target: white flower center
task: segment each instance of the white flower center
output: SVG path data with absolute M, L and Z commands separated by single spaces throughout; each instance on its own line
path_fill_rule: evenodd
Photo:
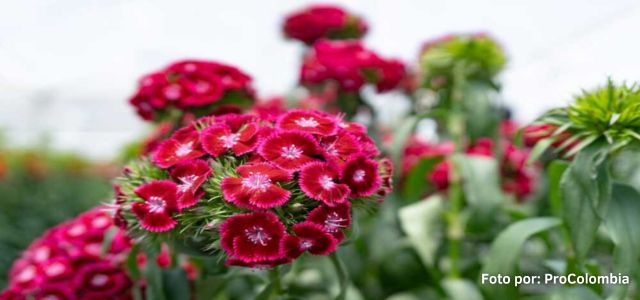
M 94 228 L 102 228 L 109 225 L 110 223 L 110 219 L 106 217 L 99 217 L 95 219 L 91 223 Z
M 318 126 L 320 124 L 312 117 L 305 118 L 303 117 L 299 119 L 294 122 L 299 126 L 304 127 L 311 127 L 313 128 Z
M 44 300 L 62 300 L 61 298 L 56 295 L 46 295 L 42 298 L 40 299 Z
M 339 154 L 335 146 L 335 143 L 332 143 L 328 145 L 325 145 L 326 152 L 331 155 L 333 156 L 337 156 Z
M 269 187 L 271 183 L 271 179 L 266 175 L 262 173 L 256 172 L 257 173 L 251 172 L 247 177 L 242 179 L 242 183 L 243 187 L 253 190 L 263 192 Z
M 53 264 L 47 267 L 45 271 L 48 276 L 52 277 L 57 276 L 64 273 L 65 269 L 66 269 L 64 265 L 62 263 L 56 262 L 58 263 L 53 263 Z
M 109 280 L 109 278 L 107 275 L 103 274 L 97 274 L 93 276 L 90 281 L 92 286 L 101 287 L 107 284 Z
M 227 148 L 231 148 L 237 144 L 239 140 L 240 136 L 237 132 L 233 134 L 226 135 L 219 137 L 220 142 L 221 140 L 223 144 L 223 147 Z
M 86 229 L 84 225 L 79 224 L 72 227 L 68 230 L 68 234 L 71 236 L 76 237 L 81 235 L 85 233 L 86 231 Z
M 197 82 L 197 83 L 195 88 L 197 93 L 203 94 L 208 92 L 210 89 L 211 85 L 209 83 L 202 81 Z
M 36 249 L 34 253 L 34 260 L 38 262 L 42 262 L 49 259 L 50 255 L 50 251 L 51 252 L 49 248 L 45 246 L 46 247 L 41 247 Z
M 365 171 L 360 169 L 358 170 L 356 170 L 353 175 L 353 179 L 355 182 L 359 182 L 363 181 L 365 175 Z
M 302 155 L 303 151 L 295 145 L 291 143 L 291 145 L 283 147 L 282 148 L 282 156 L 287 159 L 296 159 L 300 157 Z
M 179 178 L 179 179 L 181 183 L 178 187 L 179 192 L 184 193 L 190 190 L 198 177 L 195 175 L 187 175 L 189 176 L 184 176 Z
M 338 228 L 346 227 L 346 226 L 342 224 L 348 220 L 343 218 L 342 218 L 335 212 L 331 212 L 327 217 L 324 223 L 326 232 L 332 232 L 330 233 L 337 232 Z
M 147 201 L 149 209 L 149 212 L 154 213 L 160 213 L 164 212 L 166 204 L 165 200 L 163 198 L 155 196 L 151 196 L 149 200 Z
M 320 179 L 320 185 L 326 190 L 331 190 L 335 185 L 335 183 L 331 177 L 326 175 L 322 175 Z
M 193 142 L 189 142 L 185 144 L 180 144 L 177 149 L 175 153 L 177 156 L 182 157 L 188 155 L 190 152 L 191 154 Z
M 181 91 L 180 86 L 176 85 L 171 85 L 164 90 L 164 96 L 168 99 L 176 99 L 180 97 L 181 93 Z
M 308 240 L 302 240 L 300 243 L 300 249 L 303 250 L 307 250 L 313 246 L 313 245 L 312 241 Z
M 35 266 L 31 265 L 22 270 L 17 276 L 18 283 L 19 282 L 27 282 L 33 280 L 36 276 L 36 270 Z
M 267 242 L 272 239 L 269 236 L 262 227 L 257 226 L 253 226 L 253 227 L 249 229 L 245 229 L 245 233 L 247 238 L 253 243 L 257 245 L 259 244 L 262 246 L 266 246 Z

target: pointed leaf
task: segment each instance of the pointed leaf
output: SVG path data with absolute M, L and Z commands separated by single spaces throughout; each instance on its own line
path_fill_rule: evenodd
M 435 254 L 440 244 L 441 236 L 441 225 L 439 221 L 443 209 L 442 198 L 437 194 L 426 199 L 411 205 L 403 207 L 399 212 L 399 219 L 401 227 L 407 235 L 410 242 L 426 266 L 433 266 Z

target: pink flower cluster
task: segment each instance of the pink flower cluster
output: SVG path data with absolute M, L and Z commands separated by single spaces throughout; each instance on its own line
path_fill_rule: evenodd
M 351 14 L 339 7 L 331 5 L 312 5 L 301 10 L 293 12 L 286 17 L 283 27 L 283 31 L 288 38 L 299 40 L 309 45 L 322 38 L 337 39 L 360 38 L 367 32 L 367 25 L 364 20 L 357 16 Z
M 148 233 L 181 229 L 180 216 L 186 213 L 191 215 L 212 208 L 222 209 L 226 206 L 229 213 L 212 224 L 201 224 L 207 228 L 219 228 L 220 247 L 228 254 L 227 264 L 247 266 L 270 266 L 289 262 L 305 252 L 317 255 L 324 255 L 333 252 L 344 237 L 344 232 L 351 224 L 351 209 L 353 200 L 374 202 L 390 190 L 391 166 L 387 160 L 375 160 L 379 152 L 374 143 L 366 134 L 366 129 L 359 124 L 344 122 L 328 114 L 309 110 L 292 110 L 282 114 L 274 121 L 249 114 L 233 114 L 203 118 L 192 125 L 182 128 L 158 146 L 151 159 L 156 166 L 166 172 L 168 179 L 158 179 L 134 186 L 132 195 L 128 195 L 121 207 L 125 211 L 129 207 L 135 219 L 129 221 L 137 224 Z M 209 199 L 222 199 L 218 203 Z
M 359 41 L 353 40 L 338 41 L 322 40 L 315 43 L 312 48 L 306 55 L 301 68 L 300 81 L 306 85 L 320 85 L 330 82 L 336 82 L 343 91 L 357 91 L 367 83 L 374 84 L 379 92 L 388 91 L 399 87 L 405 75 L 405 67 L 403 63 L 394 59 L 384 59 L 374 52 L 364 47 Z
M 116 231 L 112 238 L 110 246 L 103 250 L 103 241 L 107 231 L 113 224 L 111 216 L 105 212 L 103 207 L 99 207 L 82 214 L 77 218 L 61 224 L 50 229 L 41 237 L 32 243 L 14 264 L 9 272 L 10 282 L 8 288 L 0 294 L 0 299 L 130 299 L 132 282 L 123 268 L 123 262 L 128 254 L 131 244 L 130 240 L 125 236 L 123 231 Z
M 529 156 L 529 150 L 523 148 L 519 148 L 508 140 L 502 140 L 501 158 L 499 159 L 502 187 L 503 191 L 513 194 L 519 199 L 523 199 L 534 191 L 536 180 L 536 176 L 535 167 L 527 166 L 526 162 Z M 409 172 L 421 158 L 441 156 L 445 159 L 436 164 L 429 174 L 426 174 L 426 178 L 438 191 L 444 191 L 448 189 L 451 163 L 447 156 L 453 153 L 454 147 L 453 143 L 447 142 L 436 144 L 425 143 L 414 139 L 405 147 L 405 155 L 403 161 L 403 174 Z M 494 156 L 494 141 L 489 138 L 482 138 L 477 140 L 474 144 L 467 146 L 465 153 L 469 155 L 492 157 Z
M 129 101 L 136 109 L 139 116 L 146 120 L 161 121 L 171 116 L 171 110 L 176 110 L 197 114 L 209 114 L 215 109 L 224 109 L 226 105 L 236 106 L 253 101 L 254 93 L 251 83 L 251 77 L 235 67 L 212 61 L 196 60 L 184 60 L 172 64 L 160 70 L 146 75 L 139 81 L 138 88 Z

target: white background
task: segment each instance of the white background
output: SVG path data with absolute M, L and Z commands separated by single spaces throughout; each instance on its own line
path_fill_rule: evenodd
M 172 60 L 187 57 L 216 59 L 236 65 L 253 75 L 260 95 L 265 96 L 286 93 L 296 82 L 301 45 L 281 39 L 280 26 L 284 14 L 312 2 L 287 0 L 267 1 L 232 0 L 226 1 L 119 0 L 0 0 L 0 128 L 12 144 L 35 144 L 46 135 L 54 148 L 74 150 L 93 157 L 110 158 L 126 142 L 139 137 L 146 128 L 126 102 L 140 75 L 163 66 Z M 502 76 L 505 100 L 515 108 L 516 116 L 523 122 L 530 121 L 547 108 L 563 105 L 582 88 L 590 88 L 602 83 L 610 76 L 617 80 L 640 80 L 640 43 L 637 38 L 640 27 L 640 2 L 636 0 L 538 0 L 526 1 L 510 0 L 476 1 L 472 0 L 424 1 L 395 0 L 361 1 L 334 1 L 365 17 L 371 29 L 365 41 L 367 45 L 385 55 L 413 62 L 422 42 L 449 32 L 487 31 L 504 45 L 510 57 L 508 68 Z M 393 108 L 399 104 L 389 97 L 378 102 Z

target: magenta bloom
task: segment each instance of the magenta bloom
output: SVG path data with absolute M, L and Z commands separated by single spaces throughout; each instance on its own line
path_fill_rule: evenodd
M 295 130 L 326 136 L 334 134 L 338 128 L 337 124 L 333 118 L 313 111 L 297 110 L 291 110 L 280 117 L 277 123 L 277 128 L 288 130 Z
M 217 124 L 209 127 L 203 130 L 200 137 L 201 142 L 205 150 L 210 154 L 215 157 L 219 156 L 225 152 L 230 151 L 237 155 L 243 155 L 253 150 L 257 143 L 256 135 L 257 133 L 257 125 L 253 123 L 250 123 L 234 132 L 230 126 L 223 124 Z
M 283 30 L 286 36 L 290 38 L 299 40 L 310 45 L 322 38 L 358 38 L 364 35 L 367 30 L 367 24 L 360 18 L 350 14 L 340 7 L 329 5 L 313 5 L 292 13 L 286 17 Z
M 348 185 L 351 191 L 351 196 L 356 197 L 360 197 L 369 196 L 375 193 L 381 186 L 381 179 L 378 170 L 378 163 L 375 161 L 367 158 L 363 156 L 359 156 L 347 162 L 344 166 L 342 173 L 342 181 Z
M 82 288 L 83 294 L 89 299 L 106 299 L 124 292 L 130 289 L 132 283 L 123 269 L 108 262 L 103 262 L 84 266 L 78 271 L 78 275 L 76 277 L 77 281 L 76 285 Z
M 258 148 L 258 153 L 266 160 L 286 170 L 299 170 L 303 165 L 317 160 L 320 155 L 320 151 L 316 139 L 311 135 L 305 133 L 292 131 L 277 131 L 265 139 Z
M 276 183 L 289 181 L 293 178 L 290 173 L 268 163 L 258 163 L 239 166 L 236 170 L 241 178 L 231 177 L 226 177 L 222 180 L 221 187 L 225 199 L 239 207 L 256 210 L 270 208 L 282 205 L 288 201 L 291 194 L 291 192 L 277 185 Z
M 330 161 L 334 163 L 341 164 L 348 160 L 352 156 L 358 154 L 362 151 L 358 138 L 354 134 L 350 133 L 345 130 L 342 130 L 335 135 L 321 138 L 320 145 L 324 152 L 324 156 Z
M 164 168 L 168 168 L 178 163 L 199 158 L 205 154 L 201 147 L 198 133 L 194 127 L 190 126 L 178 131 L 169 139 L 159 144 L 152 158 L 153 162 L 159 167 Z
M 212 174 L 212 170 L 207 162 L 202 160 L 194 160 L 180 163 L 173 168 L 170 173 L 171 177 L 178 182 L 178 196 L 177 209 L 183 209 L 195 205 L 202 196 L 203 192 L 200 187 L 208 178 Z
M 338 170 L 330 164 L 322 162 L 314 162 L 306 165 L 302 168 L 300 173 L 299 184 L 302 190 L 309 198 L 320 201 L 329 206 L 334 206 L 337 204 L 344 203 L 349 195 L 350 191 L 349 187 L 345 184 L 338 182 L 339 174 Z
M 294 225 L 293 228 L 295 235 L 286 235 L 283 240 L 283 247 L 287 258 L 291 259 L 295 259 L 305 252 L 308 252 L 314 255 L 326 255 L 334 251 L 337 246 L 337 241 L 335 237 L 324 230 L 323 226 L 309 221 L 305 221 Z
M 279 220 L 277 215 L 271 212 L 254 212 L 245 214 L 237 214 L 228 218 L 220 227 L 220 235 L 221 247 L 228 253 L 230 257 L 246 263 L 250 263 L 273 260 L 277 260 L 283 257 L 282 250 L 280 246 L 282 239 L 286 233 L 285 227 Z
M 173 228 L 177 223 L 172 217 L 172 214 L 178 210 L 178 185 L 171 181 L 167 180 L 155 180 L 140 186 L 134 192 L 139 196 L 144 199 L 144 202 L 136 202 L 132 204 L 132 210 L 136 215 L 140 221 L 143 228 L 149 231 L 156 232 L 160 232 L 167 231 Z
M 333 235 L 338 242 L 344 239 L 344 235 L 343 231 L 351 226 L 351 206 L 349 202 L 344 202 L 346 203 L 339 204 L 333 207 L 322 205 L 311 211 L 307 219 L 309 221 L 321 225 L 324 231 Z

